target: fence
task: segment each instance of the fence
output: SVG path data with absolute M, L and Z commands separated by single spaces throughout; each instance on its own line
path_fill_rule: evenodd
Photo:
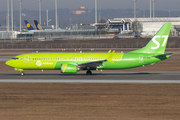
M 126 36 L 124 35 L 116 37 L 107 35 L 85 35 L 81 36 L 77 35 L 71 35 L 73 36 L 68 36 L 52 37 L 41 37 L 35 38 L 31 36 L 23 37 L 24 38 L 19 37 L 21 38 L 11 39 L 0 39 L 0 42 L 21 42 L 36 41 L 52 41 L 67 40 L 86 40 L 101 39 L 120 39 L 129 38 L 133 38 L 135 37 L 131 35 L 127 36 L 126 34 Z
M 94 48 L 102 49 L 100 48 L 104 49 L 108 48 L 109 49 L 114 48 L 112 49 L 121 48 L 141 48 L 145 46 L 147 44 L 143 43 L 130 43 L 114 44 L 56 44 L 58 43 L 50 44 L 44 44 L 40 43 L 42 44 L 0 44 L 0 49 L 75 49 L 88 48 L 92 49 L 92 48 L 96 49 Z M 168 45 L 167 43 L 167 48 L 180 48 L 180 43 L 178 44 L 173 43 L 169 43 Z
M 92 39 L 110 39 L 114 38 L 118 39 L 123 38 L 135 38 L 139 37 L 148 38 L 153 36 L 150 34 L 148 34 L 143 36 L 135 35 L 135 33 L 131 32 L 130 33 L 118 34 L 118 36 L 115 36 L 115 33 L 109 33 L 105 30 L 43 30 L 45 31 L 24 32 L 20 33 L 20 32 L 15 31 L 14 30 L 13 35 L 11 31 L 9 32 L 0 32 L 0 42 L 12 42 L 29 41 L 52 41 L 63 40 L 67 40 Z M 170 32 L 170 37 L 179 37 L 178 34 L 173 33 L 175 32 Z

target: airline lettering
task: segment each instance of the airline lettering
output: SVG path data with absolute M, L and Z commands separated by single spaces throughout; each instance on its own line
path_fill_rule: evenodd
M 41 66 L 42 64 L 45 65 L 53 65 L 54 63 L 49 62 L 45 62 L 37 61 L 36 64 L 37 66 Z
M 53 65 L 53 63 L 47 62 L 43 62 L 44 65 Z
M 152 40 L 157 46 L 155 47 L 151 47 L 151 49 L 158 49 L 160 47 L 160 43 L 155 39 L 157 38 L 164 38 L 164 40 L 162 46 L 166 46 L 165 45 L 168 39 L 168 35 L 161 35 L 163 36 L 157 35 L 159 36 L 154 36 Z

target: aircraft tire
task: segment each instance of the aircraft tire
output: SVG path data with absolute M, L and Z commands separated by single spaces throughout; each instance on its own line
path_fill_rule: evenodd
M 88 75 L 92 75 L 92 73 L 89 69 L 86 73 Z
M 21 72 L 21 76 L 24 76 L 24 74 L 25 73 Z

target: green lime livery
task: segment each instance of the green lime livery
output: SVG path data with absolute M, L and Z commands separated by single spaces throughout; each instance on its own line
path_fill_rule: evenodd
M 51 70 L 49 69 L 61 70 L 61 73 L 76 73 L 80 70 L 87 70 L 87 74 L 92 74 L 91 70 L 104 69 L 124 69 L 133 68 L 155 63 L 166 59 L 169 58 L 171 53 L 165 53 L 165 50 L 169 35 L 172 23 L 167 23 L 163 25 L 163 26 L 145 47 L 137 50 L 126 53 L 115 53 L 115 51 L 111 52 L 111 50 L 107 53 L 31 53 L 19 55 L 6 62 L 6 66 L 7 65 L 14 68 L 14 69 L 22 72 L 21 75 L 24 75 L 22 70 L 35 70 L 40 69 L 44 70 L 46 69 Z

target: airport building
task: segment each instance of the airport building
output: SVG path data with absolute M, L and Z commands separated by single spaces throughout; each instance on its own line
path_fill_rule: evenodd
M 165 18 L 120 18 L 108 19 L 107 23 L 110 25 L 108 25 L 109 29 L 118 29 L 120 34 L 131 32 L 133 31 L 134 32 L 133 28 L 133 24 L 135 23 L 139 23 L 140 26 L 141 24 L 142 32 L 141 30 L 141 35 L 147 36 L 149 36 L 147 35 L 152 36 L 161 28 L 164 23 L 170 22 L 172 23 L 171 34 L 171 35 L 175 36 L 179 35 L 180 29 L 180 17 L 169 17 Z
M 16 31 L 14 31 L 12 36 L 12 32 L 8 32 L 4 31 L 0 32 L 0 39 L 12 39 L 10 38 L 17 39 L 25 39 L 29 38 L 34 39 L 55 40 L 66 39 L 80 39 L 78 38 L 87 39 L 93 39 L 101 37 L 110 38 L 112 38 L 117 35 L 130 36 L 132 37 L 138 35 L 144 37 L 148 36 L 152 36 L 162 27 L 164 23 L 171 22 L 172 26 L 170 35 L 173 36 L 179 36 L 180 34 L 180 17 L 169 17 L 167 18 L 118 18 L 110 19 L 105 23 L 87 24 L 83 24 L 72 26 L 68 30 L 62 29 L 52 30 L 54 29 L 37 30 L 25 32 L 20 33 Z

